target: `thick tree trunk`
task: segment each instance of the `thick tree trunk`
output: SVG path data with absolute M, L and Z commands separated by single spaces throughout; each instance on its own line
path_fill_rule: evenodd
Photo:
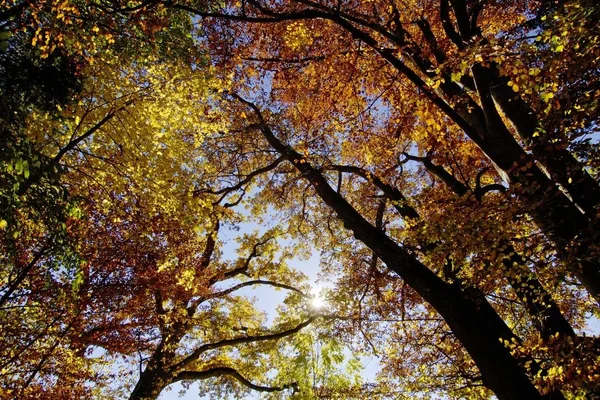
M 174 322 L 168 329 L 161 325 L 161 331 L 162 339 L 148 361 L 145 368 L 141 373 L 137 383 L 128 400 L 153 400 L 157 399 L 162 390 L 169 385 L 174 382 L 174 371 L 169 369 L 164 360 L 174 360 L 176 345 L 181 339 L 186 332 L 185 325 L 180 322 Z
M 596 241 L 595 237 L 597 227 L 600 202 L 600 186 L 585 170 L 570 152 L 564 148 L 552 146 L 534 135 L 539 127 L 539 123 L 533 110 L 517 95 L 507 86 L 502 78 L 494 75 L 489 81 L 495 103 L 507 117 L 521 138 L 531 149 L 536 160 L 542 164 L 554 182 L 566 189 L 577 207 L 583 211 L 583 218 L 573 209 L 567 212 L 573 216 L 570 222 L 573 229 L 564 230 L 555 225 L 555 229 L 551 226 L 546 227 L 552 232 L 553 240 L 563 249 L 572 239 L 580 242 L 579 247 L 570 258 L 578 258 L 575 274 L 591 295 L 600 303 L 600 264 L 592 249 Z M 535 219 L 538 226 L 542 227 L 546 221 L 545 217 L 550 211 L 539 210 Z M 565 197 L 555 189 L 555 196 Z
M 162 391 L 170 382 L 165 372 L 160 369 L 150 359 L 150 361 L 142 373 L 136 385 L 129 398 L 129 400 L 156 400 Z
M 438 311 L 473 359 L 481 372 L 484 384 L 489 388 L 501 399 L 538 399 L 542 397 L 533 385 L 519 364 L 500 341 L 515 338 L 511 331 L 491 307 L 485 298 L 475 295 L 469 296 L 461 289 L 445 283 L 428 269 L 421 265 L 415 260 L 410 260 L 414 265 L 407 268 L 406 256 L 398 254 L 398 249 L 387 249 L 380 256 L 389 268 L 396 272 L 429 303 Z
M 506 85 L 506 78 L 501 77 L 494 71 L 489 71 L 492 96 L 497 106 L 509 120 L 521 139 L 532 151 L 536 159 L 545 167 L 552 179 L 567 190 L 575 202 L 584 212 L 591 221 L 597 221 L 598 208 L 600 204 L 600 186 L 585 170 L 577 159 L 564 147 L 556 147 L 544 140 L 544 135 L 535 135 L 537 130 L 541 128 L 535 113 L 521 97 Z

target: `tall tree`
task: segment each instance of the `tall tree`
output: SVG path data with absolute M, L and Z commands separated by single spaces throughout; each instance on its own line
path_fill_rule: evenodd
M 302 278 L 287 267 L 284 258 L 277 257 L 276 232 L 268 232 L 262 237 L 246 236 L 241 244 L 240 258 L 229 261 L 220 259 L 218 228 L 236 214 L 218 206 L 213 209 L 206 228 L 195 226 L 188 221 L 173 221 L 172 215 L 147 209 L 145 201 L 133 192 L 124 197 L 115 195 L 108 210 L 103 207 L 86 211 L 94 224 L 82 228 L 80 244 L 86 260 L 77 289 L 79 307 L 85 315 L 77 328 L 81 345 L 129 357 L 138 363 L 139 375 L 128 397 L 132 399 L 154 399 L 170 384 L 180 381 L 201 381 L 217 377 L 235 393 L 250 389 L 264 392 L 301 391 L 310 392 L 311 388 L 280 375 L 273 385 L 265 381 L 266 373 L 284 359 L 275 343 L 306 328 L 316 317 L 306 302 L 309 297 L 294 285 L 300 285 Z M 265 315 L 244 296 L 237 294 L 241 289 L 259 285 L 291 291 L 292 296 L 286 300 L 292 307 L 277 322 L 276 328 L 265 328 Z M 127 390 L 126 381 L 122 380 L 118 388 Z M 195 210 L 202 220 L 202 210 Z
M 70 103 L 50 101 L 46 109 L 33 109 L 27 89 L 40 90 L 33 82 L 18 91 L 7 82 L 6 90 L 24 101 L 7 109 L 8 117 L 20 117 L 19 123 L 4 122 L 19 132 L 41 163 L 14 159 L 13 142 L 7 148 L 6 170 L 20 185 L 3 185 L 15 200 L 37 199 L 40 186 L 78 200 L 64 205 L 52 196 L 40 197 L 51 207 L 59 209 L 62 214 L 47 217 L 43 210 L 29 204 L 3 204 L 3 230 L 20 253 L 6 258 L 2 271 L 7 277 L 2 293 L 2 397 L 80 397 L 101 396 L 110 390 L 110 375 L 98 371 L 119 356 L 138 359 L 139 378 L 130 395 L 132 399 L 157 397 L 164 388 L 174 382 L 220 379 L 225 389 L 204 388 L 217 393 L 242 393 L 246 390 L 297 393 L 296 397 L 311 398 L 313 390 L 307 368 L 297 363 L 297 371 L 278 376 L 279 386 L 264 384 L 264 376 L 286 361 L 294 365 L 293 358 L 284 356 L 292 347 L 309 360 L 304 343 L 278 344 L 317 319 L 298 286 L 303 278 L 285 265 L 286 254 L 279 256 L 273 231 L 261 239 L 241 238 L 243 258 L 233 261 L 220 260 L 218 234 L 220 224 L 236 225 L 243 219 L 230 209 L 239 201 L 224 202 L 224 198 L 237 197 L 237 187 L 224 189 L 224 195 L 208 190 L 213 174 L 233 174 L 234 165 L 211 165 L 202 145 L 205 136 L 217 135 L 223 125 L 218 110 L 211 110 L 211 93 L 224 85 L 196 65 L 167 63 L 158 55 L 136 58 L 109 50 L 81 67 L 79 93 L 69 92 Z M 286 300 L 287 307 L 271 330 L 264 327 L 265 317 L 245 296 L 235 296 L 240 289 L 259 285 L 288 290 L 295 294 Z M 57 241 L 49 226 L 34 225 L 46 217 L 55 223 L 69 246 L 49 246 L 44 237 Z M 343 359 L 339 346 L 328 352 L 339 361 L 330 363 L 328 372 L 334 371 Z M 25 224 L 17 216 L 30 213 L 35 213 Z M 128 380 L 123 379 L 115 390 L 127 390 Z M 55 174 L 49 186 L 44 168 Z M 338 385 L 345 380 L 337 372 L 327 379 L 338 378 Z M 51 55 L 40 62 L 52 65 L 55 61 Z M 250 171 L 248 180 L 260 173 Z
M 542 397 L 525 373 L 524 367 L 510 353 L 502 342 L 520 342 L 520 340 L 496 313 L 484 296 L 482 292 L 456 277 L 448 282 L 436 275 L 411 252 L 381 229 L 371 223 L 345 198 L 344 194 L 333 188 L 320 168 L 315 167 L 307 158 L 278 138 L 264 118 L 262 112 L 253 104 L 239 97 L 235 96 L 255 113 L 257 121 L 253 126 L 261 132 L 267 142 L 310 182 L 317 196 L 334 211 L 337 216 L 356 238 L 372 250 L 375 256 L 383 261 L 387 267 L 396 273 L 443 317 L 455 335 L 468 352 L 481 372 L 484 384 L 492 390 L 501 398 Z M 548 398 L 561 398 L 560 392 L 550 391 Z M 513 384 L 508 388 L 503 382 L 508 378 Z
M 73 133 L 92 133 L 52 138 L 59 159 L 76 148 L 86 161 L 71 156 L 63 160 L 108 184 L 108 205 L 133 192 L 144 196 L 149 212 L 175 216 L 195 202 L 181 195 L 193 188 L 195 199 L 213 196 L 227 206 L 248 200 L 257 214 L 271 206 L 285 210 L 299 236 L 313 236 L 315 243 L 341 246 L 346 252 L 331 255 L 343 265 L 343 282 L 373 282 L 376 312 L 391 315 L 408 304 L 416 317 L 424 309 L 442 316 L 412 331 L 416 344 L 442 342 L 433 353 L 448 358 L 443 371 L 459 371 L 446 390 L 455 395 L 488 396 L 488 392 L 471 388 L 481 382 L 500 398 L 529 398 L 597 395 L 597 343 L 574 335 L 588 311 L 597 311 L 578 287 L 580 283 L 597 303 L 600 296 L 600 273 L 597 254 L 597 146 L 585 140 L 597 127 L 597 67 L 597 5 L 583 1 L 557 3 L 440 1 L 271 1 L 244 0 L 237 2 L 168 1 L 91 3 L 66 2 L 57 7 L 26 2 L 4 5 L 2 17 L 11 30 L 24 29 L 34 20 L 40 20 L 32 41 L 49 57 L 58 48 L 79 56 L 107 83 L 90 96 L 91 102 L 79 107 Z M 130 57 L 137 51 L 131 44 L 153 33 L 168 40 L 182 31 L 211 57 L 180 57 L 167 46 L 143 48 L 144 60 L 133 73 L 123 70 L 98 50 L 114 45 L 115 53 Z M 216 113 L 217 97 L 200 104 L 192 94 L 197 83 L 184 83 L 208 60 L 225 76 L 213 89 L 245 94 Z M 405 290 L 378 268 L 381 261 L 417 294 Z M 33 123 L 36 140 L 48 140 L 41 132 L 50 119 L 37 118 Z M 156 376 L 141 387 L 155 392 L 168 377 Z M 350 255 L 372 253 L 359 273 Z M 433 379 L 407 385 L 412 392 L 426 387 Z M 171 37 L 166 29 L 170 20 L 179 21 Z M 183 162 L 164 163 L 163 152 Z M 95 140 L 100 132 L 108 134 L 112 141 Z M 189 15 L 202 21 L 194 31 Z M 95 33 L 77 37 L 83 26 Z M 123 139 L 136 124 L 132 142 Z M 525 323 L 519 313 L 525 311 L 531 316 Z M 410 359 L 426 364 L 425 355 Z M 349 296 L 337 296 L 343 307 Z M 344 227 L 357 239 L 345 238 Z M 466 393 L 456 388 L 467 381 Z M 387 325 L 394 340 L 400 336 Z M 106 164 L 119 173 L 106 173 Z M 213 201 L 199 205 L 210 210 Z M 399 358 L 386 354 L 391 363 Z
M 398 108 L 417 103 L 416 110 L 427 116 L 411 124 L 398 124 L 398 131 L 414 130 L 420 122 L 435 121 L 430 130 L 465 135 L 491 160 L 505 181 L 517 187 L 516 193 L 536 223 L 561 251 L 561 256 L 571 273 L 575 274 L 593 298 L 600 296 L 600 270 L 595 259 L 594 241 L 599 185 L 585 169 L 584 165 L 563 148 L 543 144 L 557 140 L 549 122 L 545 128 L 545 110 L 535 107 L 548 102 L 555 91 L 566 90 L 570 82 L 537 85 L 542 99 L 532 99 L 532 88 L 520 88 L 519 83 L 540 69 L 533 62 L 525 63 L 521 57 L 509 57 L 505 51 L 521 51 L 524 47 L 513 44 L 528 34 L 525 23 L 527 12 L 536 13 L 527 2 L 512 2 L 493 5 L 469 3 L 465 1 L 434 1 L 418 4 L 383 1 L 360 4 L 329 2 L 296 1 L 273 4 L 250 1 L 238 4 L 228 4 L 219 11 L 184 3 L 168 4 L 173 8 L 187 10 L 200 17 L 212 17 L 218 20 L 215 37 L 223 39 L 221 57 L 234 62 L 238 60 L 299 63 L 304 67 L 304 81 L 329 72 L 331 86 L 349 78 L 336 76 L 332 65 L 347 64 L 346 56 L 354 53 L 372 77 L 361 82 L 368 74 L 362 71 L 360 84 L 350 83 L 355 91 L 351 101 L 368 101 L 369 92 L 380 90 L 382 98 L 391 97 L 383 92 L 397 93 L 395 81 L 404 82 L 403 100 L 395 99 L 389 106 Z M 244 39 L 232 41 L 229 37 L 218 36 L 226 29 L 245 29 L 238 22 L 252 23 L 256 29 L 240 33 Z M 553 36 L 551 28 L 546 40 L 554 40 L 553 51 L 561 52 L 569 39 Z M 276 77 L 275 86 L 284 92 L 294 86 L 284 81 L 287 70 Z M 581 2 L 560 8 L 561 12 L 581 8 Z M 253 35 L 268 35 L 270 40 L 251 40 Z M 356 107 L 351 103 L 337 102 L 339 107 Z M 379 84 L 393 76 L 388 88 Z M 594 13 L 578 14 L 591 20 Z M 571 13 L 564 18 L 574 21 Z

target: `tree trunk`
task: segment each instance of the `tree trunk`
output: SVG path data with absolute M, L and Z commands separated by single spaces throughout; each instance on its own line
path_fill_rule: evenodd
M 170 382 L 165 372 L 157 367 L 155 363 L 151 359 L 141 375 L 136 385 L 129 398 L 129 400 L 156 400 L 162 391 Z
M 565 318 L 551 296 L 524 264 L 524 260 L 515 250 L 510 244 L 503 254 L 513 254 L 502 261 L 507 273 L 506 276 L 515 293 L 531 317 L 534 325 L 543 338 L 547 339 L 552 335 L 559 333 L 563 336 L 575 336 L 575 332 L 570 324 Z
M 591 221 L 596 221 L 600 199 L 600 186 L 585 170 L 577 159 L 566 148 L 553 146 L 544 140 L 544 135 L 535 136 L 537 130 L 541 128 L 535 113 L 522 98 L 506 85 L 507 78 L 500 77 L 497 72 L 489 70 L 491 91 L 495 103 L 509 120 L 521 139 L 532 151 L 536 159 L 545 167 L 552 179 L 567 190 L 575 202 L 584 212 Z

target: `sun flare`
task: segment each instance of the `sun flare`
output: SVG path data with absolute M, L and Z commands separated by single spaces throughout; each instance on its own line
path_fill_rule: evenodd
M 316 287 L 311 290 L 312 297 L 311 300 L 311 304 L 313 308 L 318 309 L 322 309 L 325 305 L 325 301 L 322 288 Z
M 323 298 L 318 295 L 312 298 L 311 303 L 314 308 L 318 309 L 323 307 L 325 302 L 324 302 Z

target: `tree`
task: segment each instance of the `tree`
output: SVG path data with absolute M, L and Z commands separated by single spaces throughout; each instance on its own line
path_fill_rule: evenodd
M 7 83 L 3 86 L 25 105 L 9 104 L 6 126 L 13 114 L 21 119 L 9 126 L 21 134 L 30 154 L 15 167 L 13 144 L 18 150 L 20 143 L 6 142 L 7 175 L 20 183 L 2 185 L 11 192 L 1 214 L 7 242 L 17 248 L 20 254 L 5 260 L 2 271 L 8 277 L 2 291 L 2 397 L 36 398 L 41 393 L 49 397 L 85 397 L 106 395 L 111 377 L 98 369 L 118 356 L 138 358 L 140 376 L 133 388 L 124 379 L 116 390 L 132 390 L 130 398 L 154 398 L 172 382 L 220 378 L 226 389 L 206 387 L 206 391 L 242 393 L 246 390 L 297 393 L 295 398 L 311 398 L 312 389 L 304 367 L 277 378 L 281 386 L 261 384 L 263 377 L 286 361 L 286 346 L 276 343 L 310 325 L 317 317 L 303 302 L 308 297 L 295 287 L 302 284 L 302 276 L 290 270 L 275 243 L 277 232 L 269 232 L 261 239 L 249 235 L 241 240 L 244 257 L 234 261 L 220 260 L 218 234 L 220 224 L 239 224 L 242 218 L 230 208 L 236 203 L 220 205 L 225 196 L 210 194 L 206 188 L 212 174 L 224 172 L 204 160 L 201 144 L 204 135 L 211 136 L 221 128 L 220 115 L 209 108 L 211 86 L 222 84 L 197 66 L 170 64 L 146 54 L 133 62 L 127 53 L 118 58 L 108 48 L 106 54 L 81 67 L 78 93 L 69 92 L 70 103 L 49 101 L 49 107 L 34 109 L 27 90 L 46 90 L 27 79 L 17 91 Z M 240 289 L 259 285 L 288 290 L 295 294 L 286 300 L 287 307 L 272 329 L 264 328 L 265 316 L 244 296 L 235 295 Z M 53 216 L 28 199 L 43 200 L 59 216 Z M 344 359 L 339 350 L 329 351 L 340 360 L 328 364 L 331 370 Z M 40 188 L 63 197 L 39 195 Z M 194 195 L 190 189 L 202 185 L 204 192 Z M 54 64 L 52 53 L 40 63 Z M 54 246 L 59 234 L 66 245 Z M 182 119 L 178 109 L 186 109 L 188 118 Z M 30 218 L 23 223 L 18 218 L 20 213 Z M 300 341 L 294 348 L 304 349 Z M 3 66 L 11 72 L 8 61 Z
M 377 56 L 374 62 L 387 64 L 386 72 L 407 82 L 409 89 L 405 96 L 417 95 L 412 104 L 416 104 L 415 110 L 425 115 L 424 121 L 446 121 L 452 124 L 446 128 L 454 134 L 464 134 L 492 161 L 506 181 L 522 188 L 517 194 L 536 223 L 559 248 L 574 245 L 576 261 L 564 254 L 570 269 L 594 297 L 598 294 L 598 267 L 594 265 L 593 246 L 581 241 L 594 235 L 586 230 L 596 217 L 598 184 L 584 169 L 582 163 L 562 150 L 543 144 L 553 138 L 538 139 L 544 130 L 544 112 L 534 108 L 552 97 L 543 91 L 544 99 L 536 103 L 526 100 L 533 88 L 526 88 L 522 98 L 519 94 L 519 82 L 535 72 L 535 64 L 528 65 L 517 57 L 509 58 L 501 52 L 516 47 L 512 43 L 527 34 L 526 27 L 509 18 L 500 19 L 494 6 L 470 5 L 466 2 L 439 2 L 429 2 L 401 14 L 394 2 L 384 2 L 362 9 L 350 3 L 337 5 L 333 3 L 293 2 L 270 7 L 255 1 L 243 2 L 242 8 L 228 7 L 229 12 L 213 11 L 177 3 L 169 6 L 189 11 L 201 17 L 216 17 L 234 29 L 236 20 L 260 26 L 256 34 L 264 35 L 271 25 L 286 26 L 287 34 L 270 35 L 271 40 L 259 42 L 261 47 L 245 49 L 249 46 L 242 41 L 240 51 L 270 54 L 257 57 L 238 55 L 242 59 L 272 61 L 302 61 L 302 57 L 294 56 L 300 51 L 310 55 L 304 62 L 310 65 L 304 80 L 309 81 L 314 72 L 325 73 L 340 52 L 345 57 L 355 44 L 367 46 L 369 53 L 361 62 L 370 63 L 369 55 Z M 381 86 L 372 74 L 374 81 L 366 80 L 363 97 L 358 87 L 353 90 L 360 96 L 350 96 L 351 100 L 365 102 L 370 93 Z M 515 2 L 504 5 L 517 16 L 528 5 Z M 510 33 L 493 41 L 491 36 L 506 29 Z M 398 131 L 412 130 L 414 125 L 405 123 Z M 315 35 L 310 35 L 303 21 L 312 25 Z M 558 185 L 567 189 L 572 200 L 558 189 Z M 331 35 L 337 36 L 338 42 L 323 41 Z M 280 81 L 282 93 L 287 88 L 283 75 Z M 549 172 L 549 177 L 539 170 L 538 163 Z M 548 90 L 548 86 L 534 81 L 541 89 Z M 460 56 L 468 58 L 460 62 L 453 59 Z M 223 54 L 227 59 L 236 58 L 231 54 Z M 531 147 L 532 160 L 525 149 Z M 438 122 L 430 131 L 437 131 Z M 538 207 L 541 198 L 545 207 Z
M 270 145 L 289 161 L 311 184 L 320 198 L 333 210 L 355 237 L 369 247 L 384 263 L 439 312 L 474 360 L 481 372 L 486 383 L 499 397 L 516 398 L 520 396 L 541 397 L 527 377 L 518 362 L 503 345 L 501 341 L 520 341 L 496 313 L 480 291 L 476 288 L 464 289 L 461 280 L 457 279 L 451 283 L 447 283 L 424 265 L 419 259 L 397 244 L 394 240 L 368 221 L 338 192 L 331 187 L 325 176 L 299 153 L 279 140 L 275 135 L 256 106 L 241 99 L 253 109 L 259 121 L 256 125 Z M 513 387 L 507 387 L 503 384 L 508 378 L 513 383 Z
M 212 211 L 211 229 L 198 228 L 184 221 L 180 222 L 163 213 L 154 213 L 145 207 L 145 200 L 130 192 L 126 197 L 114 196 L 109 209 L 86 210 L 95 224 L 80 233 L 86 263 L 78 290 L 79 306 L 86 315 L 77 330 L 82 345 L 99 347 L 111 353 L 138 358 L 140 375 L 130 394 L 129 399 L 155 399 L 167 385 L 183 380 L 200 380 L 229 377 L 241 384 L 230 386 L 234 393 L 249 389 L 266 392 L 308 390 L 283 376 L 278 379 L 279 386 L 259 383 L 271 368 L 280 363 L 280 355 L 271 343 L 291 335 L 308 326 L 317 316 L 311 315 L 310 308 L 301 304 L 308 296 L 292 285 L 299 285 L 302 278 L 287 268 L 284 258 L 277 257 L 276 232 L 268 232 L 260 239 L 247 234 L 240 250 L 240 258 L 232 261 L 219 260 L 218 228 L 236 214 L 216 205 Z M 281 316 L 275 328 L 265 329 L 265 317 L 246 297 L 235 294 L 241 289 L 258 285 L 286 289 L 294 295 L 288 301 L 291 306 L 287 317 Z
M 325 134 L 341 130 L 351 140 L 365 145 L 367 170 L 395 168 L 396 152 L 389 144 L 415 146 L 424 153 L 439 143 L 431 134 L 456 135 L 463 151 L 478 152 L 471 144 L 461 139 L 464 134 L 490 159 L 507 181 L 516 185 L 512 192 L 519 202 L 519 210 L 528 212 L 545 236 L 558 246 L 557 257 L 586 287 L 592 296 L 596 296 L 597 268 L 593 248 L 585 242 L 595 234 L 587 229 L 595 220 L 594 195 L 597 185 L 574 157 L 559 156 L 566 168 L 550 165 L 557 157 L 548 154 L 552 149 L 536 147 L 531 154 L 524 151 L 528 138 L 538 137 L 525 128 L 539 125 L 519 121 L 513 104 L 518 102 L 519 81 L 523 64 L 515 63 L 514 80 L 501 77 L 502 59 L 495 54 L 499 49 L 492 37 L 499 31 L 514 29 L 515 22 L 509 19 L 497 19 L 498 10 L 470 8 L 463 2 L 441 3 L 439 11 L 426 7 L 414 8 L 421 16 L 401 15 L 393 2 L 387 8 L 370 5 L 362 9 L 358 5 L 300 2 L 271 5 L 250 1 L 238 7 L 228 4 L 223 12 L 182 4 L 171 5 L 200 16 L 215 19 L 211 39 L 220 42 L 215 51 L 225 63 L 243 61 L 290 65 L 295 64 L 300 67 L 277 70 L 272 85 L 277 107 L 286 118 L 285 128 L 277 127 L 288 137 L 303 150 L 292 152 L 273 135 L 267 138 L 273 148 L 293 163 L 311 182 L 320 196 L 358 237 L 374 251 L 387 243 L 336 196 L 321 173 L 322 167 L 312 167 L 301 155 L 313 156 L 317 164 L 339 163 L 332 154 L 336 141 L 327 142 Z M 409 120 L 402 127 L 377 124 L 377 112 L 361 112 L 381 86 L 379 97 L 389 101 L 388 113 Z M 361 70 L 360 81 L 338 73 L 349 63 L 343 59 L 355 53 L 354 71 Z M 326 94 L 314 92 L 316 76 L 327 77 L 330 89 Z M 459 55 L 468 59 L 459 72 L 449 58 Z M 537 112 L 522 98 L 518 108 L 530 116 Z M 240 32 L 241 40 L 235 41 L 220 34 L 228 29 Z M 399 75 L 408 81 L 406 92 L 393 86 Z M 367 134 L 378 132 L 364 141 L 352 134 L 353 130 Z M 550 171 L 553 181 L 543 174 L 531 157 Z M 240 69 L 240 76 L 254 76 L 256 68 Z M 572 193 L 570 200 L 557 188 L 559 183 Z M 399 101 L 415 114 L 411 116 L 404 110 L 398 110 Z M 270 40 L 253 39 L 253 35 L 266 35 Z M 495 385 L 497 390 L 504 390 L 501 378 Z M 525 142 L 520 143 L 513 137 L 511 129 Z M 522 4 L 513 3 L 513 16 Z M 503 121 L 503 115 L 513 122 L 514 127 Z M 563 252 L 568 243 L 576 250 Z M 362 51 L 357 42 L 366 46 L 371 51 Z M 258 122 L 265 136 L 265 123 Z M 549 262 L 545 268 L 554 268 L 556 264 Z M 249 79 L 247 84 L 255 85 L 257 80 Z M 499 374 L 495 371 L 489 373 L 497 378 Z M 462 338 L 463 346 L 470 340 Z M 382 66 L 383 61 L 392 67 Z
M 82 87 L 72 58 L 58 52 L 45 59 L 40 59 L 38 53 L 28 45 L 28 35 L 18 34 L 8 39 L 10 43 L 0 55 L 2 110 L 0 129 L 2 133 L 0 209 L 0 246 L 2 253 L 0 264 L 1 287 L 0 292 L 0 330 L 2 334 L 2 372 L 4 384 L 0 391 L 6 397 L 16 394 L 11 390 L 18 380 L 18 387 L 28 387 L 40 368 L 51 355 L 55 362 L 67 361 L 73 353 L 64 344 L 63 339 L 70 323 L 73 311 L 69 302 L 69 293 L 54 289 L 57 277 L 54 273 L 60 266 L 68 269 L 78 261 L 68 236 L 68 225 L 78 201 L 69 196 L 61 180 L 64 170 L 38 148 L 27 130 L 27 121 L 33 114 L 44 113 L 58 124 L 65 122 L 58 109 L 70 104 Z M 50 290 L 57 298 L 65 299 L 64 303 L 51 305 L 44 309 L 36 305 L 37 295 Z M 65 376 L 66 384 L 70 377 Z
M 91 126 L 122 113 L 125 123 L 101 126 L 69 147 L 68 136 L 57 154 L 79 149 L 95 156 L 86 159 L 85 168 L 128 167 L 116 175 L 103 172 L 88 174 L 110 185 L 108 205 L 126 198 L 140 198 L 149 214 L 187 217 L 194 202 L 182 194 L 193 188 L 196 198 L 216 198 L 200 205 L 203 211 L 247 202 L 258 215 L 270 207 L 286 212 L 286 223 L 299 239 L 325 249 L 343 283 L 366 287 L 334 296 L 344 322 L 338 324 L 346 333 L 360 330 L 368 346 L 377 349 L 366 326 L 380 334 L 378 344 L 384 347 L 387 379 L 379 393 L 403 388 L 409 392 L 444 391 L 452 396 L 489 397 L 488 388 L 500 398 L 559 398 L 597 395 L 598 341 L 576 335 L 587 312 L 598 312 L 585 293 L 598 302 L 600 284 L 597 251 L 597 146 L 585 140 L 596 128 L 597 45 L 596 6 L 583 1 L 536 4 L 516 1 L 490 3 L 453 0 L 427 1 L 314 2 L 306 0 L 275 2 L 246 1 L 221 3 L 185 1 L 95 4 L 66 3 L 74 16 L 69 24 L 57 23 L 64 7 L 34 6 L 26 2 L 4 8 L 12 28 L 39 15 L 49 16 L 35 37 L 45 56 L 62 47 L 101 67 L 90 75 L 101 76 L 102 86 L 74 125 Z M 114 52 L 130 60 L 135 51 L 126 45 L 147 35 L 147 20 L 167 38 L 190 32 L 203 57 L 173 58 L 180 53 L 151 47 L 129 72 L 99 53 L 97 44 L 116 44 Z M 193 81 L 199 62 L 222 75 L 210 96 L 203 92 L 201 105 L 186 95 L 204 84 Z M 403 358 L 424 365 L 436 359 L 436 370 L 402 383 L 393 380 L 406 371 L 393 365 Z M 156 375 L 145 387 L 153 394 L 168 378 L 160 368 L 148 368 L 145 376 Z M 134 140 L 109 142 L 96 138 L 96 131 L 123 138 L 136 123 Z M 99 35 L 78 39 L 77 31 L 89 23 Z M 400 321 L 404 334 L 393 324 L 375 325 L 376 318 Z M 181 22 L 170 37 L 165 28 L 171 18 Z M 202 225 L 208 232 L 221 217 L 203 213 L 212 223 Z M 198 30 L 185 22 L 189 15 L 202 20 Z M 578 64 L 573 74 L 559 54 Z M 422 321 L 405 330 L 407 309 L 411 321 Z M 65 44 L 49 44 L 49 37 L 61 37 Z M 163 151 L 180 161 L 164 163 Z M 156 195 L 143 187 L 155 187 L 149 176 L 156 177 Z M 154 364 L 168 363 L 160 351 Z M 48 119 L 36 119 L 39 132 Z M 77 156 L 69 160 L 84 172 Z M 414 345 L 431 350 L 418 355 Z M 138 154 L 141 160 L 126 159 L 128 154 Z M 166 332 L 180 336 L 185 329 Z M 215 93 L 226 92 L 223 102 Z

